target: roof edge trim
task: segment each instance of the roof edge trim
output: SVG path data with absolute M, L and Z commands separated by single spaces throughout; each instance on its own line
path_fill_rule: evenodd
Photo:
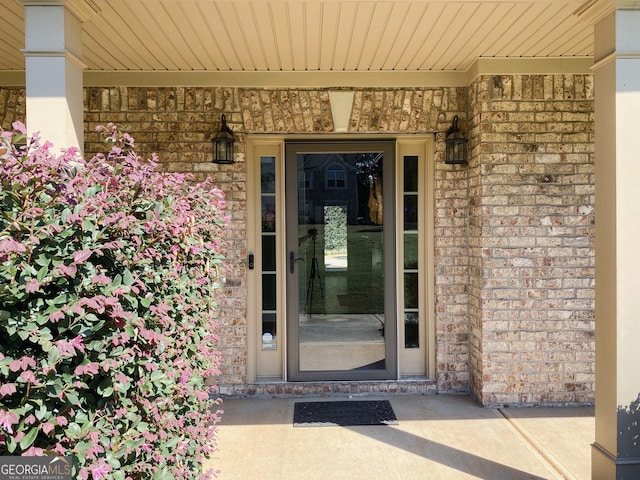
M 442 71 L 410 72 L 404 71 L 384 71 L 380 72 L 344 71 L 265 72 L 177 71 L 97 71 L 85 70 L 83 74 L 85 87 L 100 86 L 155 86 L 160 87 L 171 86 L 232 87 L 254 87 L 275 88 L 296 87 L 344 89 L 362 87 L 467 87 L 480 75 L 531 74 L 591 74 L 594 61 L 592 57 L 571 58 L 524 58 L 518 59 L 478 58 L 467 71 L 446 72 Z M 25 71 L 0 71 L 0 86 L 25 86 Z

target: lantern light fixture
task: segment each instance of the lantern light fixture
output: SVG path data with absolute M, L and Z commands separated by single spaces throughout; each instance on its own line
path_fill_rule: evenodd
M 445 152 L 445 164 L 463 164 L 467 163 L 467 140 L 463 134 L 459 129 L 458 124 L 458 117 L 456 114 L 453 119 L 452 126 L 446 131 L 445 144 L 446 149 Z
M 226 120 L 226 116 L 223 114 L 221 118 L 221 127 L 219 132 L 212 138 L 213 148 L 213 163 L 224 164 L 234 164 L 234 144 L 235 140 L 233 135 L 233 131 L 227 126 Z

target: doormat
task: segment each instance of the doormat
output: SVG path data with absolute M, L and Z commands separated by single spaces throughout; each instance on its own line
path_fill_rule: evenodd
M 398 421 L 389 401 L 337 401 L 315 402 L 295 402 L 293 426 L 345 426 L 368 425 L 397 425 Z

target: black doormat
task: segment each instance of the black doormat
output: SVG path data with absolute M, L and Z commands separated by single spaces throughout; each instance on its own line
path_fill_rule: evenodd
M 389 401 L 336 401 L 314 402 L 296 402 L 294 410 L 294 426 L 344 426 L 367 425 L 397 425 L 398 421 Z

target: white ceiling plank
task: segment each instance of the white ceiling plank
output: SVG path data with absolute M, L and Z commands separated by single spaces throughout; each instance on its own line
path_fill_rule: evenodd
M 473 14 L 468 20 L 462 32 L 455 40 L 453 45 L 448 49 L 447 58 L 442 60 L 442 70 L 446 71 L 463 70 L 467 70 L 476 58 L 476 52 L 480 42 L 488 37 L 496 24 L 495 16 L 498 6 L 495 4 L 478 4 Z
M 132 32 L 137 44 L 124 46 L 124 48 L 128 48 L 136 51 L 131 54 L 132 59 L 136 53 L 138 57 L 143 55 L 149 59 L 153 69 L 163 69 L 178 70 L 179 59 L 172 55 L 173 49 L 167 40 L 165 31 L 169 29 L 168 25 L 158 24 L 158 19 L 150 16 L 150 10 L 153 10 L 156 2 L 146 2 L 142 3 L 136 2 L 127 3 L 127 7 L 123 7 L 124 1 L 118 0 L 122 8 L 120 15 L 120 19 L 126 22 Z M 116 24 L 113 32 L 118 32 Z M 127 8 L 131 9 L 128 16 Z M 135 19 L 135 24 L 129 19 Z M 156 28 L 157 25 L 161 25 L 161 28 Z M 166 51 L 169 46 L 169 52 Z
M 488 56 L 486 52 L 490 49 L 493 43 L 502 30 L 504 25 L 509 23 L 509 14 L 512 6 L 504 6 L 494 2 L 490 4 L 484 4 L 480 7 L 484 9 L 490 9 L 483 26 L 475 35 L 469 37 L 469 48 L 465 56 L 460 58 L 460 65 L 468 65 L 465 69 L 474 62 L 476 58 Z
M 579 29 L 571 29 L 555 40 L 553 48 L 550 48 L 548 56 L 566 56 L 567 51 L 577 52 L 575 56 L 580 56 L 580 52 L 584 52 L 584 47 L 580 47 L 580 45 L 584 45 L 593 36 Z
M 358 2 L 355 10 L 353 26 L 351 32 L 351 39 L 350 46 L 345 63 L 345 69 L 351 71 L 362 69 L 362 60 L 364 55 L 364 51 L 368 48 L 373 48 L 376 43 L 375 39 L 375 32 L 372 32 L 372 21 L 375 9 L 375 3 L 371 2 Z M 368 42 L 373 40 L 373 44 Z
M 338 32 L 338 20 L 340 13 L 340 5 L 337 3 L 328 3 L 322 5 L 321 32 L 320 71 L 327 71 L 333 70 L 334 61 L 336 53 Z
M 493 57 L 507 57 L 510 46 L 523 32 L 528 31 L 528 26 L 533 17 L 531 7 L 533 5 L 521 3 L 512 5 L 507 16 L 508 23 L 496 28 L 493 41 L 490 47 L 483 55 Z
M 345 2 L 340 5 L 340 13 L 337 19 L 337 27 L 334 60 L 333 70 L 347 70 L 347 59 L 352 46 L 353 39 L 352 34 L 355 24 L 358 20 L 357 15 L 357 2 Z
M 272 19 L 277 48 L 278 48 L 281 65 L 280 69 L 287 71 L 293 70 L 294 62 L 292 48 L 291 44 L 292 40 L 289 27 L 289 14 L 284 2 L 274 2 L 271 7 L 272 11 Z
M 256 49 L 260 49 L 265 67 L 263 70 L 272 70 L 277 71 L 282 70 L 282 63 L 280 59 L 280 53 L 276 41 L 275 28 L 272 9 L 266 3 L 258 2 L 253 2 L 251 6 L 252 16 L 252 20 L 255 26 L 257 36 L 259 40 L 259 45 L 255 45 Z
M 196 32 L 199 38 L 199 44 L 202 52 L 198 54 L 205 70 L 220 70 L 229 69 L 225 61 L 218 43 L 212 34 L 206 18 L 212 15 L 212 8 L 208 2 L 204 1 L 197 1 L 194 6 L 194 14 L 191 19 L 191 29 Z
M 101 48 L 108 49 L 117 60 L 114 64 L 101 66 L 102 69 L 117 68 L 122 68 L 126 70 L 156 70 L 160 65 L 158 60 L 147 47 L 153 40 L 143 41 L 139 32 L 139 20 L 134 16 L 130 9 L 119 0 L 115 0 L 101 7 L 101 15 L 90 18 L 83 26 L 84 43 L 89 36 L 94 42 L 94 51 Z M 119 63 L 123 67 L 116 67 Z
M 289 31 L 290 39 L 291 56 L 293 60 L 293 70 L 307 70 L 307 49 L 306 26 L 307 20 L 305 14 L 305 4 L 298 2 L 287 2 L 287 23 L 286 27 Z
M 431 54 L 432 60 L 428 56 L 421 64 L 417 64 L 414 68 L 420 70 L 427 64 L 434 70 L 446 70 L 450 62 L 459 62 L 460 53 L 464 46 L 470 42 L 471 34 L 477 31 L 473 26 L 474 21 L 477 21 L 478 7 L 476 4 L 473 10 L 468 8 L 459 10 L 455 15 L 454 19 L 449 25 L 446 31 L 446 34 L 442 36 L 437 47 L 433 49 Z
M 571 44 L 576 36 L 581 38 L 585 35 L 592 37 L 592 28 L 585 28 L 578 19 L 574 17 L 570 21 L 566 21 L 561 25 L 556 24 L 556 27 L 551 30 L 534 45 L 531 50 L 534 55 L 540 56 L 545 55 L 549 56 L 572 55 L 579 55 L 578 50 L 567 49 L 567 44 Z
M 268 69 L 269 65 L 267 62 L 261 37 L 260 31 L 256 22 L 256 14 L 252 3 L 242 3 L 232 6 L 229 10 L 229 14 L 234 13 L 236 20 L 238 29 L 230 40 L 235 43 L 238 54 L 244 56 L 243 64 L 245 64 L 245 70 L 251 70 L 264 71 Z
M 157 9 L 151 10 L 155 15 L 162 16 L 157 23 L 162 24 L 169 25 L 169 27 L 164 33 L 169 45 L 173 51 L 167 54 L 177 58 L 181 58 L 181 62 L 176 62 L 179 69 L 192 70 L 203 70 L 205 62 L 207 64 L 205 49 L 200 36 L 194 27 L 194 21 L 197 16 L 192 13 L 196 11 L 196 2 L 190 1 L 186 2 L 171 3 L 161 2 L 157 5 Z
M 197 13 L 201 16 L 207 30 L 204 33 L 209 41 L 209 52 L 213 56 L 216 68 L 221 71 L 234 70 L 242 70 L 242 65 L 236 53 L 229 44 L 229 40 L 228 31 L 223 23 L 219 5 L 204 0 Z
M 225 5 L 220 4 L 216 4 L 220 18 L 220 23 L 218 28 L 219 38 L 223 37 L 224 47 L 233 53 L 238 60 L 240 67 L 243 71 L 251 71 L 256 70 L 256 66 L 252 49 L 247 43 L 246 32 L 251 28 L 248 24 L 251 20 L 251 13 L 246 2 L 239 2 Z
M 390 13 L 392 9 L 392 4 L 386 3 L 376 3 L 371 16 L 369 29 L 361 55 L 358 70 L 371 70 L 376 53 L 385 48 L 385 40 L 389 29 Z
M 339 71 L 466 71 L 479 58 L 524 58 L 549 57 L 568 58 L 593 56 L 593 28 L 573 14 L 584 0 L 401 0 L 93 0 L 98 11 L 83 24 L 83 60 L 90 70 L 120 71 L 312 71 L 322 72 Z M 0 0 L 3 22 L 0 38 L 0 71 L 24 70 L 24 7 L 19 0 Z
M 450 47 L 451 42 L 458 36 L 464 27 L 466 18 L 463 15 L 460 5 L 454 4 L 447 4 L 439 16 L 439 21 L 435 23 L 426 42 L 432 46 L 427 53 L 426 50 L 421 57 L 412 61 L 411 69 L 419 70 L 424 69 L 435 70 L 441 70 L 444 66 L 434 63 L 439 59 L 447 52 Z
M 305 19 L 306 39 L 306 70 L 314 71 L 320 69 L 322 44 L 322 4 L 315 2 L 306 5 Z
M 444 9 L 444 5 L 420 5 L 415 3 L 410 5 L 403 23 L 395 26 L 395 28 L 398 32 L 393 44 L 393 48 L 390 52 L 384 69 L 393 70 L 406 70 L 408 65 L 415 59 L 420 52 L 429 52 L 433 46 L 433 42 L 429 42 L 429 37 L 442 13 Z

